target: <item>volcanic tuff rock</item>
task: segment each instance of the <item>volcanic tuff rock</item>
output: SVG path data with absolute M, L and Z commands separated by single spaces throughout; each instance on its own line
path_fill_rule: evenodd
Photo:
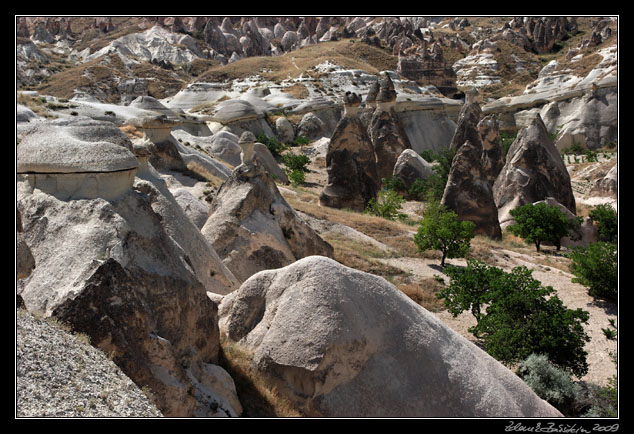
M 22 309 L 17 310 L 16 320 L 16 414 L 18 418 L 66 417 L 161 417 L 161 413 L 141 389 L 135 384 L 102 352 L 92 347 L 79 336 L 74 335 L 55 325 L 54 321 L 39 319 Z
M 397 94 L 394 88 L 394 85 L 389 75 L 385 74 L 380 81 L 380 87 L 376 99 L 377 106 L 373 114 L 368 127 L 368 133 L 372 142 L 376 156 L 377 168 L 379 179 L 391 177 L 397 160 L 400 154 L 406 149 L 412 149 L 407 136 L 402 129 L 393 109 Z
M 498 122 L 495 115 L 488 115 L 477 124 L 477 128 L 480 134 L 482 149 L 482 159 L 481 157 L 482 167 L 490 184 L 492 187 L 505 162 L 505 156 L 502 148 Z
M 255 161 L 250 164 L 243 164 L 237 167 L 223 184 L 212 202 L 210 215 L 201 232 L 222 258 L 224 263 L 241 282 L 262 269 L 277 268 L 287 265 L 300 258 L 316 254 L 332 256 L 333 252 L 332 246 L 321 239 L 313 229 L 301 219 L 282 197 L 273 179 L 261 166 Z
M 482 148 L 480 133 L 478 129 L 478 123 L 480 122 L 482 114 L 482 110 L 477 102 L 465 102 L 460 112 L 454 135 L 449 145 L 449 148 L 455 150 L 459 149 L 466 141 L 470 141 L 475 146 Z
M 382 278 L 346 267 L 328 258 L 312 256 L 280 269 L 263 271 L 251 277 L 236 291 L 224 297 L 219 308 L 221 332 L 253 355 L 252 366 L 260 373 L 273 381 L 279 393 L 288 397 L 309 417 L 559 417 L 560 413 L 540 398 L 517 376 L 483 351 L 448 328 L 435 317 Z
M 493 198 L 492 188 L 481 165 L 481 147 L 475 146 L 467 140 L 458 150 L 453 159 L 441 203 L 457 213 L 459 219 L 473 222 L 475 226 L 474 233 L 483 234 L 494 239 L 501 239 L 501 230 L 499 225 L 497 208 Z
M 432 166 L 413 150 L 407 149 L 401 153 L 394 167 L 393 176 L 400 179 L 408 190 L 417 179 L 425 179 L 434 174 Z
M 507 153 L 506 163 L 495 182 L 493 188 L 494 199 L 499 210 L 499 222 L 503 229 L 510 223 L 510 217 L 509 211 L 519 206 L 543 200 L 547 197 L 552 197 L 576 215 L 576 204 L 571 185 L 570 177 L 561 156 L 557 150 L 540 116 L 536 116 L 527 127 L 520 131 Z
M 156 396 L 158 406 L 166 416 L 221 415 L 239 415 L 240 409 L 229 405 L 230 398 L 220 396 L 213 390 L 214 378 L 209 372 L 209 364 L 218 361 L 218 335 L 215 305 L 208 299 L 205 288 L 195 276 L 189 257 L 164 228 L 161 218 L 151 207 L 152 199 L 160 194 L 149 182 L 143 181 L 116 201 L 109 202 L 101 198 L 63 201 L 23 184 L 18 186 L 18 206 L 22 215 L 25 240 L 31 248 L 37 266 L 19 289 L 28 311 L 55 317 L 68 324 L 76 331 L 87 334 L 93 344 L 111 356 L 113 360 L 135 383 L 148 386 Z M 229 289 L 220 289 L 220 280 L 216 279 L 216 286 L 220 293 Z M 220 274 L 221 263 L 215 267 Z
M 41 122 L 31 128 L 23 137 L 17 148 L 17 172 L 20 180 L 27 181 L 32 188 L 36 188 L 63 200 L 103 197 L 107 199 L 117 199 L 131 189 L 139 163 L 131 151 L 132 146 L 128 138 L 111 123 L 82 118 Z
M 360 99 L 356 94 L 354 97 L 350 96 L 346 99 L 344 116 L 338 123 L 330 140 L 326 157 L 326 165 L 328 173 L 328 183 L 320 195 L 319 202 L 323 205 L 336 208 L 346 208 L 359 211 L 364 210 L 368 202 L 376 196 L 381 182 L 378 175 L 374 149 L 365 127 L 357 115 Z
M 109 189 L 98 189 L 91 196 L 59 195 L 52 182 L 45 185 L 32 181 L 38 174 L 25 173 L 18 177 L 17 194 L 22 227 L 21 238 L 30 248 L 35 264 L 30 275 L 21 281 L 17 291 L 29 311 L 55 317 L 90 337 L 93 344 L 108 354 L 136 384 L 148 385 L 157 398 L 157 404 L 165 415 L 185 416 L 200 415 L 238 415 L 241 410 L 233 397 L 214 390 L 219 380 L 211 363 L 217 362 L 218 338 L 215 305 L 207 298 L 207 292 L 225 293 L 231 291 L 237 282 L 183 211 L 148 161 L 149 152 L 140 145 L 132 145 L 125 135 L 111 123 L 75 119 L 67 121 L 56 121 L 57 131 L 66 140 L 54 140 L 37 129 L 26 135 L 18 146 L 19 158 L 28 150 L 29 164 L 23 166 L 41 170 L 43 166 L 67 169 L 70 162 L 82 162 L 80 168 L 98 170 L 111 167 L 121 153 L 134 159 L 136 177 L 114 196 Z M 70 155 L 65 150 L 72 137 L 82 145 Z M 96 143 L 102 152 L 92 152 Z M 100 137 L 97 143 L 88 140 Z

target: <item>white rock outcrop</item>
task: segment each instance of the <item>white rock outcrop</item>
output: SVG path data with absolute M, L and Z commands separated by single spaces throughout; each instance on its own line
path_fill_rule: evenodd
M 432 314 L 414 302 L 384 279 L 346 267 L 328 258 L 313 255 L 280 269 L 263 271 L 252 276 L 239 289 L 223 298 L 219 311 L 221 332 L 252 355 L 252 364 L 257 371 L 273 381 L 278 391 L 295 403 L 306 416 L 322 417 L 561 417 L 560 413 L 540 398 L 516 375 L 473 344 L 448 328 Z

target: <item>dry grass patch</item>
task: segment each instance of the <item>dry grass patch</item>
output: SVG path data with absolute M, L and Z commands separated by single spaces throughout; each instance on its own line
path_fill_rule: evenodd
M 197 82 L 221 82 L 229 80 L 241 79 L 258 74 L 267 80 L 280 81 L 290 78 L 297 78 L 303 74 L 310 73 L 314 66 L 327 61 L 345 68 L 361 69 L 371 73 L 377 73 L 384 70 L 395 70 L 398 59 L 386 50 L 356 41 L 352 39 L 344 39 L 340 40 L 315 44 L 274 57 L 264 56 L 251 57 L 220 66 L 212 67 L 198 77 Z M 314 76 L 319 75 L 313 71 Z
M 253 355 L 248 352 L 222 334 L 221 335 L 219 358 L 219 363 L 231 376 L 234 381 L 239 399 L 243 409 L 242 417 L 257 417 L 261 418 L 284 417 L 300 417 L 304 416 L 294 404 L 286 397 L 279 393 L 275 385 L 264 375 L 253 368 L 252 363 Z
M 413 283 L 408 277 L 405 282 L 395 283 L 395 284 L 402 292 L 419 305 L 432 312 L 440 312 L 443 308 L 443 302 L 437 296 L 438 293 L 445 285 L 434 278 L 423 278 Z

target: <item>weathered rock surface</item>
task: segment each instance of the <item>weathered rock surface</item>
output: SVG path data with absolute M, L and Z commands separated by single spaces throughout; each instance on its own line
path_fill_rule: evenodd
M 17 173 L 20 179 L 25 180 L 32 186 L 64 200 L 103 197 L 107 199 L 116 199 L 131 189 L 138 166 L 138 162 L 131 150 L 132 146 L 128 138 L 111 123 L 82 118 L 70 120 L 59 120 L 39 123 L 25 133 L 17 148 Z
M 386 74 L 380 81 L 380 87 L 376 99 L 377 106 L 372 116 L 368 129 L 368 133 L 373 145 L 376 158 L 378 175 L 380 179 L 391 177 L 397 160 L 401 153 L 406 149 L 412 149 L 407 136 L 402 129 L 400 125 L 393 109 L 396 99 L 397 94 L 390 76 Z
M 493 188 L 494 199 L 499 211 L 498 217 L 500 224 L 503 229 L 509 224 L 510 216 L 509 211 L 519 206 L 543 200 L 547 197 L 552 197 L 576 215 L 576 202 L 572 190 L 570 177 L 561 156 L 557 150 L 541 118 L 537 115 L 531 122 L 529 126 L 521 130 L 507 153 L 506 163 L 495 182 Z
M 425 179 L 434 174 L 433 167 L 412 149 L 407 149 L 401 153 L 394 167 L 393 176 L 398 178 L 402 181 L 408 190 L 417 179 Z
M 102 417 L 159 417 L 163 415 L 141 389 L 124 374 L 108 357 L 105 353 L 91 346 L 80 337 L 72 334 L 46 320 L 38 319 L 23 309 L 18 309 L 16 316 L 16 412 L 17 418 Z
M 358 97 L 352 101 L 349 97 L 346 102 L 344 116 L 339 122 L 330 140 L 326 157 L 326 165 L 328 173 L 328 183 L 320 195 L 320 205 L 336 208 L 346 208 L 358 211 L 364 210 L 368 202 L 375 197 L 380 186 L 374 150 L 366 129 L 357 115 L 360 102 Z
M 252 364 L 256 370 L 274 381 L 278 391 L 292 400 L 309 417 L 559 417 L 560 413 L 540 398 L 517 376 L 483 351 L 448 328 L 434 316 L 382 278 L 346 267 L 328 258 L 312 256 L 277 270 L 267 270 L 254 275 L 237 290 L 224 298 L 219 308 L 221 331 L 253 355 Z
M 215 392 L 208 365 L 218 362 L 218 336 L 216 308 L 206 295 L 206 288 L 197 278 L 187 255 L 164 228 L 161 217 L 151 208 L 152 196 L 160 194 L 146 181 L 140 181 L 138 186 L 113 203 L 102 199 L 61 201 L 52 196 L 24 185 L 19 185 L 18 206 L 22 215 L 25 240 L 31 248 L 36 265 L 30 276 L 24 280 L 18 292 L 29 311 L 55 317 L 71 326 L 73 330 L 87 334 L 93 345 L 110 355 L 112 359 L 137 385 L 147 385 L 156 397 L 156 404 L 166 416 L 205 416 L 238 415 L 242 409 L 231 405 L 234 401 Z
M 505 162 L 505 156 L 502 148 L 498 122 L 495 115 L 488 115 L 477 124 L 477 128 L 480 134 L 482 149 L 482 158 L 481 156 L 482 167 L 491 186 L 492 186 L 503 167 Z
M 460 112 L 454 135 L 448 147 L 457 151 L 466 141 L 470 141 L 472 145 L 482 147 L 480 135 L 478 128 L 478 123 L 480 122 L 482 114 L 482 110 L 477 102 L 465 102 Z
M 595 183 L 592 187 L 588 193 L 588 197 L 607 197 L 615 199 L 619 198 L 618 197 L 618 173 L 617 164 L 615 164 L 607 173 L 604 177 L 597 181 Z
M 150 163 L 159 170 L 173 170 L 210 180 L 214 178 L 226 179 L 230 173 L 230 169 L 212 157 L 180 143 L 171 132 L 178 122 L 163 115 L 152 117 L 133 118 L 128 122 L 146 135 L 146 140 L 150 142 Z
M 474 233 L 483 234 L 494 239 L 501 239 L 501 232 L 496 204 L 493 198 L 493 191 L 486 174 L 481 165 L 481 148 L 467 140 L 458 150 L 453 160 L 441 203 L 457 213 L 459 219 L 473 222 L 475 226 Z
M 273 179 L 258 163 L 242 164 L 235 169 L 219 190 L 212 203 L 210 215 L 201 232 L 223 260 L 224 263 L 241 282 L 261 270 L 285 266 L 300 258 L 316 254 L 328 256 L 332 256 L 333 251 L 331 246 L 320 238 L 315 231 L 298 216 L 281 195 Z

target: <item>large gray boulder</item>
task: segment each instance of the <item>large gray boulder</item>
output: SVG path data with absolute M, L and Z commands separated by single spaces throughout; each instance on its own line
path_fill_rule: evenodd
M 498 208 L 498 217 L 502 230 L 510 223 L 511 217 L 509 212 L 516 207 L 543 200 L 547 197 L 552 197 L 576 215 L 576 202 L 572 190 L 570 177 L 562 158 L 555 146 L 540 116 L 536 115 L 528 126 L 519 132 L 516 139 L 508 151 L 505 165 L 494 183 L 493 188 L 494 199 Z
M 329 258 L 312 256 L 280 269 L 263 271 L 251 277 L 236 291 L 224 297 L 219 308 L 221 332 L 252 356 L 252 365 L 256 372 L 273 382 L 278 392 L 289 398 L 306 416 L 317 417 L 561 417 L 561 413 L 536 395 L 521 379 L 482 350 L 447 327 L 433 315 L 382 278 L 346 267 Z
M 434 174 L 433 167 L 412 149 L 405 149 L 398 158 L 394 167 L 393 176 L 401 180 L 407 189 L 409 189 L 417 179 L 426 179 Z
M 493 197 L 492 189 L 486 174 L 481 165 L 481 148 L 467 141 L 458 150 L 452 161 L 451 167 L 441 203 L 455 212 L 460 220 L 470 221 L 475 224 L 474 234 L 482 234 L 494 239 L 501 239 L 501 231 L 498 219 L 498 212 Z
M 273 179 L 256 160 L 248 164 L 241 164 L 221 186 L 211 205 L 210 215 L 201 232 L 222 259 L 224 263 L 239 280 L 243 281 L 258 271 L 285 266 L 303 257 L 318 254 L 332 257 L 333 250 L 295 211 L 285 200 L 280 193 Z

